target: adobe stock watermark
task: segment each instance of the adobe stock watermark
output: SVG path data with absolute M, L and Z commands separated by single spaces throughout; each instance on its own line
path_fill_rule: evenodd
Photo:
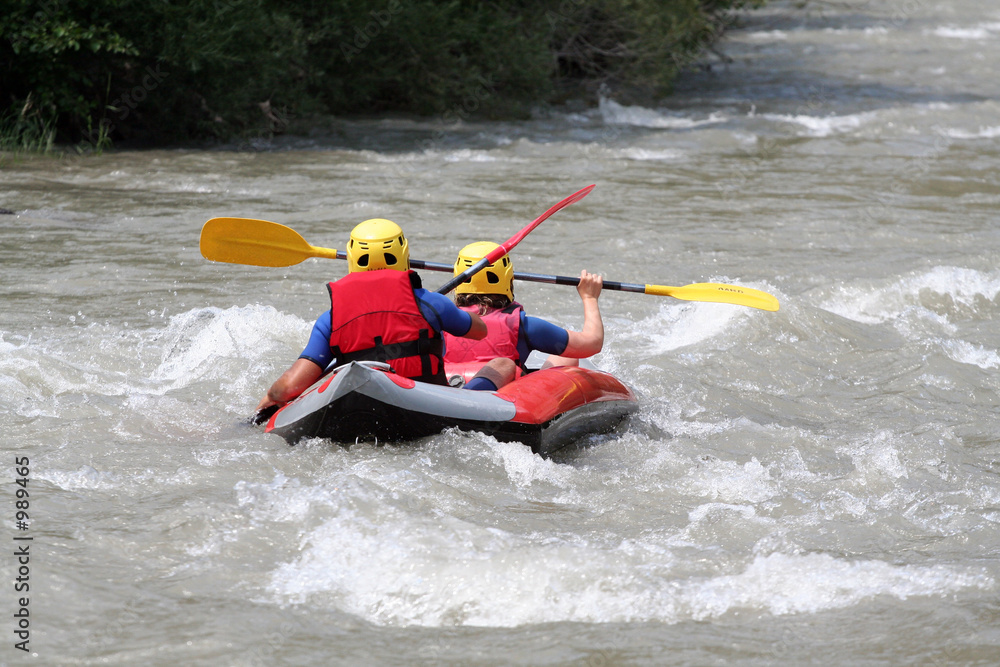
M 121 95 L 109 105 L 118 111 L 120 120 L 125 120 L 136 107 L 145 100 L 150 92 L 156 89 L 159 85 L 169 74 L 160 70 L 160 63 L 155 66 L 147 66 L 140 85 L 134 87 Z
M 344 41 L 340 42 L 340 49 L 348 65 L 381 34 L 384 29 L 388 27 L 394 18 L 404 11 L 401 0 L 390 0 L 384 10 L 370 10 L 369 15 L 373 19 L 361 26 L 355 25 L 353 38 L 351 42 Z
M 19 532 L 13 538 L 15 543 L 13 552 L 16 577 L 12 580 L 15 594 L 15 606 L 17 610 L 13 615 L 15 619 L 13 633 L 16 640 L 13 644 L 14 648 L 26 653 L 30 652 L 31 628 L 30 597 L 31 583 L 31 547 L 34 537 L 30 532 L 32 519 L 29 511 L 31 507 L 29 486 L 30 478 L 30 460 L 28 456 L 14 456 L 14 525 Z
M 147 66 L 138 84 L 125 91 L 114 100 L 108 103 L 107 108 L 117 114 L 117 122 L 125 121 L 149 95 L 150 92 L 154 90 L 170 75 L 162 70 L 159 62 L 155 66 Z M 90 130 L 87 134 L 90 141 L 96 144 L 106 139 L 117 127 L 116 121 L 104 115 L 99 122 L 97 128 Z

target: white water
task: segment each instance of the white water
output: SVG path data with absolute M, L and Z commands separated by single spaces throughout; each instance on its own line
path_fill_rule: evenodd
M 264 151 L 123 151 L 84 159 L 24 158 L 0 170 L 0 205 L 17 213 L 0 219 L 0 410 L 4 414 L 9 544 L 13 544 L 14 457 L 31 460 L 31 646 L 36 664 L 452 664 L 456 665 L 993 664 L 998 663 L 1000 334 L 998 91 L 992 70 L 1000 51 L 1000 11 L 955 0 L 948 3 L 779 3 L 749 16 L 723 46 L 736 61 L 686 78 L 667 107 L 640 106 L 605 97 L 592 109 L 551 113 L 530 122 L 449 125 L 404 119 L 340 122 L 332 135 L 275 144 Z M 404 225 L 417 258 L 448 262 L 465 242 L 509 236 L 563 197 L 592 182 L 595 192 L 547 220 L 514 251 L 518 270 L 569 275 L 588 267 L 614 280 L 673 285 L 709 281 L 743 284 L 777 295 L 779 313 L 613 292 L 602 295 L 608 343 L 597 364 L 627 379 L 641 396 L 641 411 L 625 431 L 553 461 L 480 435 L 452 432 L 407 445 L 336 447 L 317 441 L 291 447 L 242 423 L 270 382 L 298 354 L 324 301 L 323 281 L 343 275 L 344 265 L 319 259 L 279 270 L 212 264 L 198 255 L 197 234 L 207 217 L 233 215 L 283 221 L 316 245 L 339 248 L 357 220 L 384 215 Z M 572 327 L 582 323 L 573 289 L 525 283 L 517 295 L 533 312 Z M 1 664 L 26 660 L 12 645 L 16 593 L 8 587 Z M 7 556 L 0 569 L 12 581 L 17 564 Z M 445 276 L 423 273 L 432 288 Z

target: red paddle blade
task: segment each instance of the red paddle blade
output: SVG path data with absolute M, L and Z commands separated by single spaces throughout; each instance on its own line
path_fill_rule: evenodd
M 542 222 L 559 210 L 569 205 L 578 201 L 589 194 L 596 187 L 595 183 L 582 189 L 566 198 L 554 205 L 544 213 L 514 236 L 486 255 L 487 264 L 491 264 L 514 248 L 518 243 Z
M 542 222 L 559 210 L 585 197 L 596 185 L 592 184 L 569 196 L 556 204 L 519 232 L 492 251 L 485 257 L 464 272 L 454 277 L 437 290 L 438 293 L 446 294 L 476 273 L 506 254 L 512 249 L 528 234 Z

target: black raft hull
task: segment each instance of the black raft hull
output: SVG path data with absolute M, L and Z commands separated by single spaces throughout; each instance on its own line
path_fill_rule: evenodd
M 344 444 L 351 444 L 361 440 L 406 441 L 434 435 L 448 428 L 482 432 L 504 442 L 521 442 L 539 454 L 548 455 L 588 435 L 614 431 L 638 406 L 634 393 L 616 378 L 593 368 L 575 367 L 552 368 L 533 372 L 493 393 L 419 383 L 399 376 L 383 365 L 364 362 L 347 364 L 321 379 L 298 398 L 277 411 L 267 423 L 266 430 L 294 443 L 304 438 L 321 438 Z

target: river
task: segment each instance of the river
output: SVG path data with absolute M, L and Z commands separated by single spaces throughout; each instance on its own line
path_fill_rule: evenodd
M 336 120 L 314 135 L 205 150 L 112 151 L 86 157 L 5 159 L 1 173 L 0 261 L 0 367 L 5 528 L 0 663 L 48 665 L 994 665 L 1000 662 L 1000 217 L 1000 8 L 971 0 L 774 3 L 749 14 L 719 47 L 728 58 L 686 75 L 663 105 L 637 106 L 607 94 L 597 106 L 553 110 L 526 121 Z M 476 433 L 449 432 L 414 443 L 339 447 L 313 440 L 293 447 L 244 423 L 268 385 L 300 353 L 315 317 L 327 307 L 324 282 L 344 275 L 346 263 L 316 259 L 281 269 L 212 263 L 198 253 L 200 226 L 217 215 L 284 222 L 315 245 L 341 249 L 352 226 L 369 217 L 388 217 L 404 226 L 414 258 L 447 263 L 469 241 L 506 239 L 562 198 L 593 182 L 594 192 L 540 224 L 512 253 L 519 271 L 577 276 L 583 267 L 616 281 L 673 285 L 716 280 L 765 290 L 781 299 L 779 312 L 608 291 L 600 297 L 608 338 L 595 363 L 629 382 L 642 407 L 622 431 L 550 460 Z M 583 324 L 579 299 L 572 288 L 524 282 L 516 290 L 531 312 L 573 329 Z M 423 273 L 429 287 L 444 283 L 444 274 Z

